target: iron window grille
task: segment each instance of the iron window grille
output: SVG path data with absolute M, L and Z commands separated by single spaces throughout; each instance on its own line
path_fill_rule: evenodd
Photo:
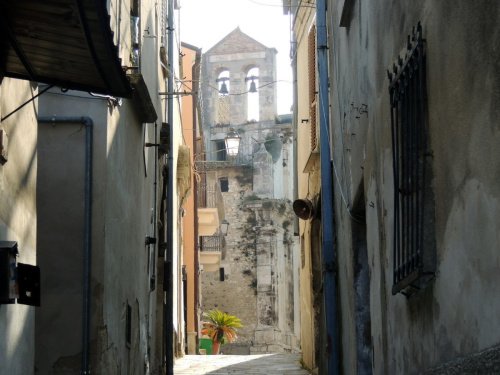
M 398 57 L 398 61 L 393 66 L 392 72 L 388 71 L 390 100 L 394 183 L 394 216 L 393 281 L 392 294 L 401 293 L 409 295 L 424 287 L 434 275 L 434 257 L 435 253 L 433 215 L 433 198 L 429 182 L 430 167 L 427 137 L 426 96 L 426 58 L 425 41 L 422 36 L 422 29 L 420 22 L 408 38 L 406 54 L 404 58 Z
M 223 247 L 224 247 L 224 237 L 220 234 L 215 234 L 217 235 L 209 236 L 200 236 L 199 251 L 212 252 L 221 252 Z

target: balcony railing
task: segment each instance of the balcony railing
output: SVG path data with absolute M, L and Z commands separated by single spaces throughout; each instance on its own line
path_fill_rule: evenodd
M 197 187 L 197 194 L 196 198 L 198 207 L 197 211 L 198 215 L 198 231 L 200 236 L 212 236 L 219 230 L 219 226 L 225 215 L 224 208 L 224 204 L 219 184 L 214 182 L 206 184 L 206 176 L 201 173 L 201 181 Z
M 224 204 L 220 187 L 218 183 L 214 182 L 214 183 L 198 183 L 197 200 L 198 208 L 217 208 L 219 218 L 221 221 L 224 217 Z
M 221 234 L 217 234 L 213 236 L 202 236 L 200 237 L 199 246 L 199 251 L 206 252 L 221 252 L 222 249 L 224 245 L 224 238 Z
M 202 266 L 203 264 L 203 270 L 207 272 L 215 272 L 219 270 L 221 258 L 222 258 L 222 250 L 224 246 L 224 237 L 219 233 L 211 236 L 200 236 L 199 247 L 198 246 L 199 254 L 199 261 Z

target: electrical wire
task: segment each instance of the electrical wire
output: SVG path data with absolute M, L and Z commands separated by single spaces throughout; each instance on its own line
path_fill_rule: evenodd
M 288 80 L 275 80 L 256 87 L 258 89 L 277 83 L 282 82 L 293 84 L 293 82 Z M 223 96 L 237 96 L 246 94 L 251 93 L 249 90 L 241 92 L 224 94 Z M 219 88 L 212 85 L 206 82 L 201 81 L 197 81 L 199 82 L 206 86 L 211 88 L 216 91 L 219 91 Z M 196 82 L 192 80 L 180 80 L 178 81 L 187 88 L 191 89 L 183 82 Z M 195 93 L 199 93 L 196 91 L 192 92 Z M 179 94 L 173 94 L 176 95 L 181 95 Z
M 184 144 L 185 146 L 187 143 L 184 134 L 184 129 L 185 131 L 183 124 L 183 117 L 182 115 L 178 117 L 180 117 L 181 133 Z M 180 95 L 176 95 L 176 100 L 178 108 L 179 114 L 182 112 L 181 102 L 179 98 Z M 181 80 L 177 79 L 174 75 L 174 79 L 177 83 L 178 82 Z M 179 87 L 178 86 L 176 90 L 178 90 L 181 88 Z
M 352 213 L 352 206 L 350 202 L 351 198 L 346 196 L 345 191 L 351 191 L 350 186 L 347 185 L 347 181 L 345 169 L 344 170 L 342 178 L 339 175 L 334 155 L 332 153 L 332 163 L 335 179 L 339 187 L 342 202 L 350 218 L 354 221 L 362 224 L 364 221 L 362 217 L 358 217 Z M 341 125 L 342 138 L 341 141 L 342 148 L 341 152 L 343 165 L 345 165 L 345 158 L 346 158 L 343 138 L 344 126 L 343 121 L 346 121 L 346 114 L 342 120 L 342 111 L 339 109 L 343 108 L 340 103 L 339 88 L 339 84 L 334 84 L 336 95 L 338 112 L 337 110 L 338 121 Z M 333 45 L 334 63 L 334 75 L 335 83 L 338 83 L 339 71 L 337 43 L 334 40 L 332 44 Z M 342 181 L 346 182 L 344 187 Z M 327 127 L 328 134 L 330 129 Z M 331 137 L 329 133 L 327 137 Z
M 316 8 L 316 6 L 314 5 L 283 5 L 283 3 L 279 4 L 277 4 L 265 3 L 254 0 L 246 0 L 249 2 L 256 4 L 256 5 L 274 7 L 278 7 L 285 8 L 283 7 L 292 8 Z

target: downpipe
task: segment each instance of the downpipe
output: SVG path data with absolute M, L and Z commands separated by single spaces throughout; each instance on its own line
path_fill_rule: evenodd
M 173 152 L 174 148 L 173 105 L 174 96 L 170 95 L 167 98 L 167 120 L 169 127 L 169 146 L 167 160 L 168 177 L 167 186 L 167 223 L 166 227 L 167 231 L 166 236 L 167 247 L 165 252 L 164 261 L 164 288 L 165 294 L 164 301 L 164 331 L 165 371 L 167 375 L 173 375 L 173 284 L 172 286 L 173 276 L 172 268 L 173 260 L 173 194 Z M 168 0 L 167 21 L 168 26 L 167 49 L 167 55 L 170 74 L 167 81 L 167 92 L 173 92 L 174 84 L 174 71 L 173 67 L 174 51 L 174 0 Z
M 91 298 L 91 288 L 90 284 L 91 276 L 91 267 L 92 245 L 91 239 L 92 229 L 92 174 L 93 170 L 92 166 L 93 156 L 93 121 L 90 117 L 84 116 L 79 117 L 55 116 L 50 116 L 44 117 L 42 116 L 38 118 L 38 124 L 50 124 L 54 125 L 59 124 L 80 124 L 84 126 L 86 130 L 85 145 L 85 175 L 84 198 L 84 243 L 83 266 L 83 279 L 82 283 L 83 291 L 82 342 L 81 375 L 86 375 L 90 374 L 89 347 L 90 340 Z
M 331 162 L 329 135 L 329 100 L 328 77 L 328 58 L 327 54 L 328 44 L 326 21 L 326 0 L 317 0 L 316 4 L 317 36 L 318 69 L 319 87 L 320 135 L 320 157 L 321 191 L 322 254 L 323 260 L 325 313 L 327 336 L 327 375 L 338 375 L 340 367 L 337 286 L 337 255 L 334 240 L 334 231 L 333 180 Z

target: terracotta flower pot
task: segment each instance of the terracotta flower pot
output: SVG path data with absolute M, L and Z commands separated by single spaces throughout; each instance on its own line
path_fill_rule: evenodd
M 220 346 L 220 342 L 216 341 L 213 341 L 212 344 L 212 355 L 217 355 L 219 354 Z

